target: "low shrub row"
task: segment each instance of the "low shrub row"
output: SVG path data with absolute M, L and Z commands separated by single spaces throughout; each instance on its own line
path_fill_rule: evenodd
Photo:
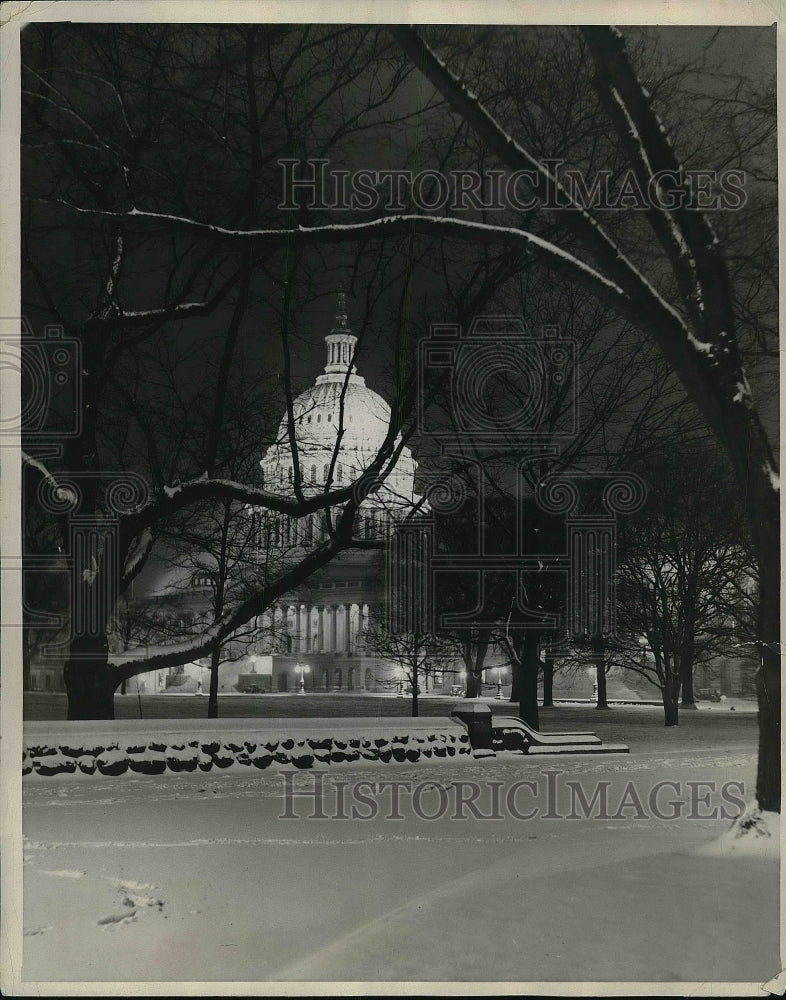
M 156 775 L 166 772 L 186 772 L 220 770 L 235 766 L 245 766 L 263 770 L 275 764 L 307 769 L 317 764 L 324 765 L 359 761 L 414 762 L 423 759 L 452 757 L 471 752 L 467 734 L 457 729 L 456 733 L 353 738 L 312 737 L 235 742 L 226 740 L 171 742 L 153 738 L 131 743 L 118 742 L 90 744 L 28 746 L 23 752 L 22 775 L 98 774 L 112 777 L 128 773 Z

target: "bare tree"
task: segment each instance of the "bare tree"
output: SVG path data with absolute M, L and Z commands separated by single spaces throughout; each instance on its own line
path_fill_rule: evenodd
M 699 449 L 651 453 L 646 466 L 652 486 L 645 507 L 621 527 L 618 579 L 618 599 L 620 632 L 631 641 L 631 650 L 617 654 L 624 664 L 646 675 L 661 690 L 666 726 L 678 725 L 679 692 L 683 694 L 683 706 L 693 706 L 693 673 L 696 662 L 728 647 L 730 605 L 739 601 L 741 581 L 751 561 L 745 550 L 745 536 L 738 503 L 727 471 L 711 441 Z M 636 642 L 646 642 L 644 659 Z
M 453 668 L 457 652 L 455 644 L 447 638 L 415 628 L 409 631 L 404 631 L 392 626 L 386 615 L 380 614 L 371 618 L 364 639 L 364 646 L 366 651 L 380 657 L 398 669 L 402 675 L 401 680 L 394 678 L 395 683 L 405 683 L 411 694 L 411 717 L 419 717 L 419 695 L 427 690 L 428 678 Z
M 694 404 L 726 450 L 745 503 L 758 565 L 760 588 L 758 641 L 762 660 L 758 677 L 761 742 L 757 795 L 761 808 L 779 809 L 779 735 L 778 478 L 772 448 L 753 399 L 741 352 L 756 324 L 738 315 L 741 303 L 755 300 L 736 293 L 734 279 L 747 280 L 741 269 L 730 275 L 723 243 L 711 226 L 656 109 L 669 109 L 669 87 L 649 88 L 633 68 L 636 60 L 644 64 L 641 45 L 632 56 L 620 32 L 602 26 L 557 33 L 564 55 L 559 72 L 570 65 L 579 88 L 591 83 L 597 96 L 591 120 L 603 114 L 611 125 L 606 142 L 592 142 L 590 168 L 627 166 L 621 182 L 646 194 L 641 211 L 594 215 L 575 185 L 563 184 L 556 166 L 533 141 L 526 125 L 549 118 L 547 84 L 538 92 L 498 87 L 491 58 L 494 33 L 473 32 L 470 39 L 438 28 L 431 39 L 454 55 L 461 50 L 475 94 L 441 61 L 416 28 L 394 27 L 391 31 L 411 65 L 426 75 L 436 96 L 424 113 L 430 122 L 447 110 L 454 125 L 433 131 L 434 140 L 472 134 L 478 153 L 520 176 L 531 203 L 527 210 L 511 210 L 493 221 L 403 212 L 339 225 L 319 223 L 303 201 L 288 227 L 259 225 L 262 214 L 251 196 L 241 199 L 234 213 L 223 211 L 204 221 L 200 202 L 183 197 L 175 212 L 152 186 L 124 144 L 98 143 L 110 162 L 110 183 L 96 186 L 87 170 L 76 171 L 81 189 L 69 198 L 60 197 L 64 218 L 80 213 L 102 234 L 107 254 L 98 270 L 104 294 L 88 319 L 82 321 L 87 344 L 105 343 L 132 319 L 118 304 L 116 289 L 128 243 L 163 228 L 176 236 L 172 247 L 209 246 L 214 273 L 198 306 L 169 291 L 165 299 L 168 317 L 206 308 L 230 294 L 240 310 L 247 295 L 249 268 L 262 258 L 288 251 L 283 316 L 288 318 L 294 260 L 314 250 L 404 240 L 432 276 L 435 268 L 421 251 L 453 241 L 472 249 L 483 261 L 473 280 L 445 295 L 469 308 L 519 274 L 525 258 L 590 292 L 659 348 Z M 330 28 L 315 42 L 289 27 L 264 38 L 279 68 L 307 45 L 317 91 L 326 78 L 350 79 L 352 58 L 385 68 L 374 80 L 383 89 L 401 79 L 401 63 L 379 33 Z M 334 87 L 327 86 L 298 119 L 294 103 L 272 101 L 268 124 L 280 126 L 282 135 L 303 137 L 303 152 L 330 148 Z M 35 114 L 56 104 L 61 115 L 70 113 L 61 93 L 56 99 L 41 65 L 32 68 Z M 245 53 L 246 72 L 237 74 L 237 83 L 255 91 L 255 38 L 241 31 L 236 49 Z M 89 425 L 68 460 L 76 468 L 89 467 L 95 453 Z M 176 495 L 178 504 L 189 503 L 219 489 L 209 478 L 205 487 L 190 483 Z M 88 400 L 102 367 L 93 347 L 85 351 Z M 177 95 L 193 67 L 184 59 L 165 71 L 178 82 Z M 754 157 L 758 168 L 772 160 L 764 127 Z M 138 513 L 124 521 L 134 540 L 151 524 Z M 571 123 L 566 156 L 585 168 Z M 399 318 L 412 315 L 414 284 L 400 300 Z M 397 428 L 372 475 L 378 477 L 390 455 Z M 260 161 L 249 147 L 239 157 L 244 168 Z M 138 324 L 149 329 L 157 319 L 148 310 Z M 294 512 L 306 513 L 296 483 Z M 551 146 L 561 138 L 559 127 L 548 129 Z M 435 151 L 436 162 L 451 163 L 444 149 Z M 427 325 L 431 310 L 423 303 L 421 330 Z M 511 35 L 506 43 L 515 53 L 521 37 Z M 227 141 L 219 128 L 217 146 L 225 153 Z M 273 74 L 273 90 L 282 83 L 280 69 Z M 398 402 L 393 408 L 400 421 L 406 411 Z M 751 150 L 740 148 L 733 155 L 751 158 Z M 129 176 L 135 201 L 124 194 Z M 349 115 L 353 127 L 369 125 Z M 150 37 L 142 42 L 149 62 Z

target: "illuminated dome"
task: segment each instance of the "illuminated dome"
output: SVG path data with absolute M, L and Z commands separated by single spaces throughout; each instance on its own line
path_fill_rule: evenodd
M 293 402 L 295 437 L 303 486 L 306 494 L 324 490 L 326 483 L 337 488 L 354 481 L 375 458 L 387 434 L 391 415 L 390 407 L 382 397 L 367 386 L 364 378 L 357 373 L 354 362 L 357 339 L 348 328 L 344 293 L 339 293 L 335 326 L 326 337 L 327 359 L 323 374 L 318 376 L 314 385 L 299 395 Z M 414 491 L 415 462 L 409 449 L 404 446 L 394 469 L 386 479 L 384 486 L 366 499 L 364 507 L 409 508 L 419 500 Z M 265 489 L 290 494 L 294 477 L 292 452 L 289 441 L 288 414 L 280 422 L 276 442 L 267 451 L 260 464 Z M 340 447 L 336 448 L 340 433 Z

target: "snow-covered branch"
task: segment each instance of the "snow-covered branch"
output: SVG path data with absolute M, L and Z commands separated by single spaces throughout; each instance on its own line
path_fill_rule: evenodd
M 315 572 L 330 562 L 336 555 L 353 545 L 351 532 L 345 531 L 337 533 L 306 555 L 300 562 L 269 585 L 256 591 L 238 605 L 230 610 L 192 641 L 173 647 L 165 652 L 141 659 L 130 660 L 116 665 L 113 670 L 118 682 L 155 669 L 175 667 L 209 655 L 240 628 L 256 616 L 260 615 L 278 599 L 291 591 Z
M 121 579 L 120 591 L 124 592 L 131 582 L 142 570 L 152 550 L 154 542 L 154 536 L 152 531 L 148 526 L 135 538 L 129 551 L 126 556 Z
M 653 107 L 649 95 L 637 77 L 627 56 L 624 37 L 609 26 L 586 26 L 582 30 L 595 64 L 595 89 L 630 157 L 638 178 L 644 190 L 660 189 L 659 177 L 668 178 L 673 190 L 663 192 L 666 208 L 653 202 L 647 214 L 654 231 L 665 251 L 679 284 L 680 293 L 696 327 L 740 370 L 741 364 L 734 333 L 735 323 L 729 290 L 729 279 L 721 246 L 704 212 L 691 207 L 684 184 L 684 171 L 671 143 L 667 131 Z
M 56 477 L 46 467 L 43 462 L 34 458 L 22 450 L 21 455 L 22 464 L 29 469 L 51 488 L 56 500 L 77 504 L 79 498 L 69 486 L 60 484 Z

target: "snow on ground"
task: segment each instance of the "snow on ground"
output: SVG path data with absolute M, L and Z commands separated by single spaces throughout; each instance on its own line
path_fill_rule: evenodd
M 322 980 L 739 982 L 760 984 L 778 972 L 778 859 L 701 852 L 730 828 L 719 808 L 741 812 L 755 779 L 755 725 L 750 734 L 722 747 L 672 747 L 616 757 L 529 759 L 509 753 L 488 762 L 469 758 L 386 765 L 348 764 L 325 774 L 324 818 L 312 818 L 314 797 L 287 798 L 283 772 L 185 774 L 77 781 L 61 776 L 27 782 L 24 788 L 24 981 L 243 981 Z M 394 779 L 422 788 L 418 810 L 411 794 L 401 793 L 399 818 L 392 818 L 392 791 L 371 795 L 378 814 L 368 820 L 350 816 L 356 782 Z M 520 818 L 505 804 L 498 818 L 480 818 L 454 805 L 462 782 L 480 783 L 480 816 L 492 814 L 493 781 L 504 804 L 513 783 L 522 781 L 512 805 L 524 816 L 534 801 L 542 807 L 532 819 Z M 589 797 L 605 781 L 610 806 L 603 818 L 567 818 L 576 786 Z M 739 782 L 732 795 L 696 793 L 696 782 Z M 557 818 L 547 818 L 543 790 L 549 779 L 557 790 Z M 648 807 L 654 787 L 665 780 L 679 785 L 662 788 L 660 818 Z M 317 775 L 292 771 L 295 788 L 309 793 Z M 632 786 L 645 805 L 645 815 L 621 802 Z M 692 796 L 704 804 L 690 818 Z
M 697 852 L 706 856 L 724 858 L 730 855 L 767 860 L 778 861 L 780 854 L 780 815 L 774 812 L 761 810 L 754 806 L 749 806 L 745 812 L 734 820 L 730 828 L 726 830 L 715 840 L 701 847 Z

